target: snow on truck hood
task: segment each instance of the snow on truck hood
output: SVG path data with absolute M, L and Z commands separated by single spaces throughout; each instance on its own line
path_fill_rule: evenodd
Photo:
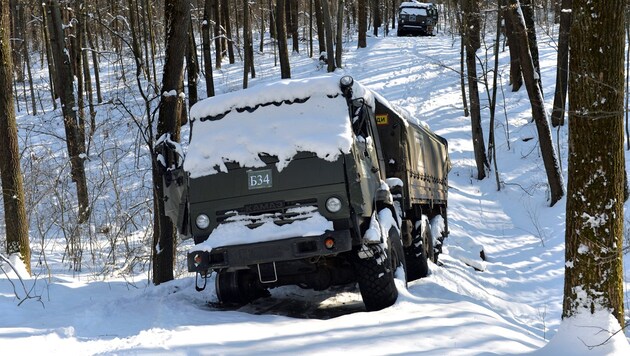
M 199 102 L 191 108 L 192 136 L 184 163 L 184 168 L 193 178 L 227 171 L 224 162 L 235 161 L 246 167 L 261 167 L 265 165 L 257 154 L 264 153 L 278 157 L 277 169 L 282 171 L 298 151 L 313 151 L 318 157 L 331 161 L 336 160 L 340 154 L 349 153 L 353 138 L 346 100 L 342 95 L 339 85 L 340 75 L 327 75 L 307 79 L 283 80 L 209 98 Z M 355 82 L 353 86 L 354 98 L 363 97 L 370 106 L 374 107 L 374 97 L 372 92 Z

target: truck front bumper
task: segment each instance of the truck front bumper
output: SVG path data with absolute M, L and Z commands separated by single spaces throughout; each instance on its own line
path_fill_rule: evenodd
M 193 250 L 187 254 L 188 272 L 205 272 L 211 269 L 236 268 L 266 263 L 293 260 L 314 257 L 335 255 L 352 249 L 352 238 L 349 230 L 342 230 L 338 231 L 328 231 L 322 235 L 298 237 L 248 244 L 217 247 L 210 251 L 200 250 Z

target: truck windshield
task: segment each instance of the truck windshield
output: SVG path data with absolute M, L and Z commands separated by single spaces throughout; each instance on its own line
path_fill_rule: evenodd
M 411 7 L 401 8 L 400 13 L 402 15 L 408 15 L 423 16 L 428 16 L 427 9 L 425 8 Z

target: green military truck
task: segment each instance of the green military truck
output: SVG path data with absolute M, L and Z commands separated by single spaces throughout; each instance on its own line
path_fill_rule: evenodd
M 166 211 L 183 237 L 194 239 L 195 246 L 188 254 L 188 270 L 197 274 L 197 290 L 203 290 L 212 272 L 216 272 L 215 287 L 219 302 L 229 304 L 245 304 L 269 294 L 268 289 L 284 285 L 295 285 L 315 290 L 324 290 L 333 286 L 357 283 L 367 310 L 378 310 L 392 305 L 398 297 L 394 277 L 409 281 L 428 275 L 428 260 L 436 261 L 443 240 L 447 235 L 447 175 L 450 168 L 446 140 L 432 132 L 418 121 L 348 76 L 329 75 L 310 79 L 282 81 L 209 98 L 191 108 L 191 137 L 185 160 L 179 146 L 164 137 L 157 146 L 158 160 L 163 168 Z M 440 227 L 435 237 L 432 232 L 431 223 Z

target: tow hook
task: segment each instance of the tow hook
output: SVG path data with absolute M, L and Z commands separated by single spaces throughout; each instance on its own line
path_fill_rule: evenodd
M 196 274 L 195 281 L 195 287 L 196 291 L 200 292 L 204 290 L 206 288 L 207 282 L 208 277 L 209 277 L 207 273 L 202 274 L 201 272 L 197 272 Z M 203 279 L 203 285 L 200 286 L 199 281 L 200 278 Z

